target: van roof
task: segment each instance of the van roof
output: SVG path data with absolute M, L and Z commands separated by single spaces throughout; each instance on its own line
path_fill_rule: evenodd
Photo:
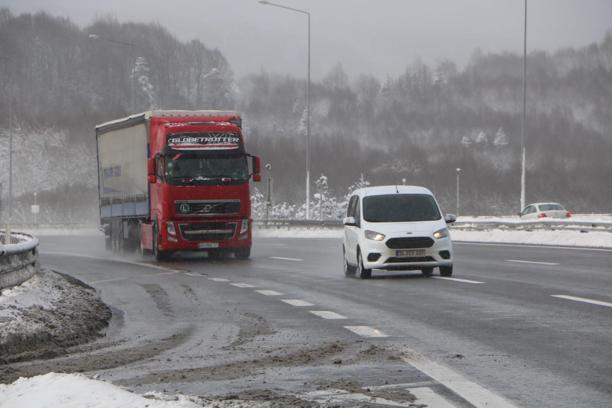
M 357 194 L 362 197 L 368 196 L 379 195 L 394 194 L 398 193 L 403 194 L 422 194 L 433 195 L 431 191 L 424 187 L 418 186 L 396 185 L 388 185 L 384 186 L 372 186 L 359 189 L 354 192 L 354 194 Z

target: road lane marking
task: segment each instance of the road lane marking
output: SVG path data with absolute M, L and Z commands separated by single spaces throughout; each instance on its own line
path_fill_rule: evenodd
M 508 262 L 519 263 L 532 264 L 541 265 L 552 266 L 556 266 L 560 265 L 559 263 L 545 262 L 533 261 L 519 260 L 509 259 L 504 261 Z
M 477 384 L 465 378 L 458 373 L 446 367 L 425 358 L 407 347 L 404 347 L 404 354 L 412 357 L 401 357 L 404 361 L 445 386 L 454 392 L 477 408 L 517 408 L 512 403 Z
M 433 279 L 437 279 L 444 280 L 459 282 L 463 283 L 478 284 L 483 284 L 486 282 L 463 279 L 446 277 L 434 276 L 432 276 Z
M 518 244 L 506 243 L 491 243 L 477 242 L 459 241 L 453 240 L 453 244 L 462 245 L 482 246 L 505 247 L 533 248 L 542 249 L 555 249 L 572 250 L 589 251 L 608 252 L 612 252 L 612 248 L 607 249 L 605 248 L 574 247 L 570 246 L 537 245 Z
M 307 307 L 314 306 L 314 304 L 302 300 L 296 299 L 281 299 L 281 301 L 282 301 L 293 306 L 300 307 Z
M 237 283 L 230 283 L 230 285 L 241 288 L 253 288 L 256 286 L 247 283 L 239 282 Z
M 410 393 L 414 395 L 416 399 L 415 403 L 421 406 L 424 405 L 428 407 L 445 408 L 455 408 L 455 406 L 448 401 L 442 396 L 434 392 L 431 388 L 425 387 L 421 387 L 417 388 L 409 388 Z
M 578 297 L 566 295 L 551 295 L 552 297 L 564 299 L 579 302 L 587 303 L 601 306 L 612 307 L 612 303 L 595 300 L 587 298 Z
M 123 277 L 121 278 L 114 278 L 110 279 L 93 281 L 89 282 L 90 285 L 104 283 L 120 281 L 123 281 L 128 279 L 127 277 Z
M 256 292 L 266 296 L 279 296 L 284 295 L 281 293 L 276 291 L 270 290 L 256 290 Z
M 273 256 L 269 259 L 280 260 L 295 262 L 302 262 L 303 260 L 304 259 L 286 257 L 279 257 Z
M 214 278 L 208 278 L 209 280 L 217 282 L 229 282 L 229 279 L 221 278 L 216 278 L 212 277 Z
M 172 271 L 168 272 L 164 272 L 152 275 L 155 276 L 160 276 L 173 275 L 183 272 L 181 271 Z
M 171 272 L 175 272 L 179 273 L 184 271 L 168 268 L 162 266 L 141 262 L 130 261 L 114 258 L 101 257 L 88 255 L 78 254 L 63 252 L 45 251 L 41 251 L 40 254 L 43 255 L 48 255 L 67 256 L 94 260 L 112 262 L 121 263 L 125 264 L 138 266 Z
M 308 311 L 313 314 L 322 318 L 332 320 L 343 319 L 347 319 L 347 317 L 339 314 L 332 311 L 320 311 L 310 310 L 312 311 Z
M 388 335 L 384 333 L 377 329 L 367 326 L 343 326 L 348 330 L 354 333 L 363 337 L 381 338 L 388 337 Z

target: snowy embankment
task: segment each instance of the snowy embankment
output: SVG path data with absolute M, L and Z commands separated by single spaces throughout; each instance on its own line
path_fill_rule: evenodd
M 99 298 L 94 289 L 73 278 L 50 271 L 43 270 L 21 285 L 0 292 L 0 364 L 33 358 L 53 356 L 64 353 L 66 348 L 86 342 L 97 337 L 101 329 L 105 328 L 112 314 L 110 310 Z
M 573 246 L 581 247 L 612 248 L 612 232 L 574 229 L 520 229 L 494 228 L 470 230 L 455 228 L 451 227 L 451 235 L 454 241 L 497 243 L 507 243 L 533 245 Z M 269 227 L 255 227 L 254 237 L 301 238 L 342 238 L 343 231 L 341 226 L 329 228 L 273 226 Z M 498 222 L 502 223 L 515 222 L 518 227 L 522 223 L 515 217 L 461 217 L 457 220 L 462 223 L 468 223 L 472 221 L 492 223 Z M 571 221 L 597 222 L 612 223 L 612 215 L 605 215 L 593 214 L 591 215 L 575 215 Z

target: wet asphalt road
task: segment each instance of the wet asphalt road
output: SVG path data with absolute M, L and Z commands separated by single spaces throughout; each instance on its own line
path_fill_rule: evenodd
M 478 396 L 454 388 L 447 376 L 432 378 L 432 371 L 422 372 L 404 361 L 414 352 L 455 372 L 519 407 L 611 407 L 612 399 L 612 251 L 562 248 L 455 243 L 455 280 L 422 277 L 419 272 L 375 272 L 372 281 L 344 278 L 341 263 L 341 241 L 334 239 L 256 239 L 251 261 L 229 260 L 214 262 L 199 254 L 181 257 L 162 264 L 126 256 L 115 258 L 104 250 L 100 237 L 40 237 L 41 264 L 75 276 L 100 290 L 102 298 L 114 308 L 116 317 L 101 345 L 118 356 L 112 365 L 107 357 L 80 368 L 139 391 L 163 390 L 197 394 L 220 394 L 265 387 L 302 393 L 349 379 L 365 386 L 404 384 L 425 385 L 457 407 L 478 405 Z M 366 335 L 374 333 L 387 337 L 364 337 L 344 327 L 365 326 Z M 264 357 L 279 354 L 290 363 Z M 312 306 L 295 306 L 297 299 Z

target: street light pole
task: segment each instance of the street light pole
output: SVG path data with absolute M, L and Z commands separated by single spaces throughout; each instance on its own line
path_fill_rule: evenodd
M 525 138 L 526 116 L 526 93 L 527 85 L 526 81 L 527 67 L 527 0 L 524 0 L 524 30 L 523 75 L 523 100 L 522 113 L 521 136 L 521 184 L 520 207 L 520 211 L 525 207 L 526 173 L 526 157 Z
M 265 5 L 276 7 L 302 14 L 307 16 L 307 31 L 308 35 L 307 48 L 307 77 L 306 100 L 306 136 L 307 140 L 306 159 L 306 219 L 310 219 L 310 149 L 311 129 L 310 125 L 311 121 L 310 98 L 311 78 L 311 14 L 307 11 L 286 6 L 268 1 L 264 0 L 260 0 L 259 3 Z
M 457 168 L 456 171 L 456 216 L 459 217 L 460 201 L 460 178 L 461 168 Z

